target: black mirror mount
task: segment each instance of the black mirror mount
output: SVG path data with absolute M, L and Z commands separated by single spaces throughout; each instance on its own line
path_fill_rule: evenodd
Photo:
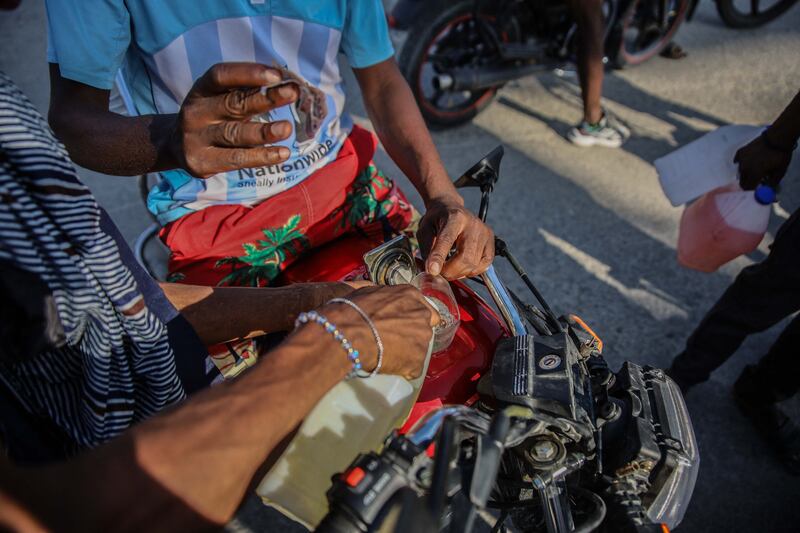
M 504 153 L 504 149 L 501 144 L 493 150 L 459 177 L 454 183 L 457 188 L 476 187 L 480 188 L 482 191 L 491 190 L 499 177 L 500 166 Z
M 455 187 L 459 188 L 478 187 L 481 191 L 481 202 L 478 216 L 485 223 L 488 212 L 489 197 L 494 187 L 499 178 L 499 171 L 504 152 L 503 146 L 499 145 L 493 150 L 458 178 L 454 183 Z

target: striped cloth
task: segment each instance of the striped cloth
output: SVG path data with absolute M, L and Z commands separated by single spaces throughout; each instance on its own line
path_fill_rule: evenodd
M 116 242 L 100 228 L 100 210 L 88 188 L 80 182 L 63 146 L 55 139 L 44 119 L 6 76 L 0 72 L 0 260 L 37 275 L 51 290 L 66 337 L 65 347 L 31 355 L 21 362 L 3 361 L 2 375 L 35 413 L 52 419 L 80 447 L 94 446 L 117 435 L 135 423 L 186 397 L 176 371 L 175 361 L 164 323 L 148 309 L 129 268 L 122 262 Z

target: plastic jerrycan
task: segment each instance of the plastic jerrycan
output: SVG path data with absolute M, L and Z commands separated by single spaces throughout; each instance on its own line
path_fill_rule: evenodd
M 725 125 L 701 137 L 654 161 L 662 189 L 672 205 L 676 207 L 687 203 L 708 192 L 735 182 L 738 175 L 738 165 L 733 161 L 736 151 L 754 139 L 763 132 L 764 126 L 738 125 Z
M 743 191 L 737 182 L 727 186 L 718 188 L 706 194 L 685 209 L 681 218 L 678 245 L 678 262 L 683 266 L 704 272 L 713 272 L 726 263 L 741 255 L 753 251 L 761 241 L 766 231 L 771 210 L 770 205 L 776 198 L 776 191 L 768 185 L 759 185 L 755 191 Z
M 370 378 L 342 381 L 331 389 L 304 420 L 288 447 L 257 487 L 257 493 L 266 504 L 313 530 L 329 511 L 326 493 L 331 484 L 332 476 L 345 470 L 360 453 L 379 450 L 391 431 L 400 427 L 407 417 L 416 401 L 428 368 L 434 339 L 432 338 L 420 377 L 410 381 L 398 376 L 379 374 Z

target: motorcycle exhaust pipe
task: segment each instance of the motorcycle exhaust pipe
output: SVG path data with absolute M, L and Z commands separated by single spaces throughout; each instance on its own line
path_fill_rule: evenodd
M 546 71 L 546 66 L 538 63 L 509 66 L 491 66 L 462 68 L 453 70 L 448 73 L 442 73 L 434 76 L 432 82 L 435 89 L 445 91 L 473 91 L 492 88 L 536 72 Z

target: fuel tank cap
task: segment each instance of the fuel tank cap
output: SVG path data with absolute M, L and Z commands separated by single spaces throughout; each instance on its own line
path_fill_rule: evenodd
M 415 262 L 410 241 L 405 235 L 400 235 L 364 254 L 364 259 L 371 280 L 375 283 L 381 285 L 389 285 L 408 284 L 419 273 Z

